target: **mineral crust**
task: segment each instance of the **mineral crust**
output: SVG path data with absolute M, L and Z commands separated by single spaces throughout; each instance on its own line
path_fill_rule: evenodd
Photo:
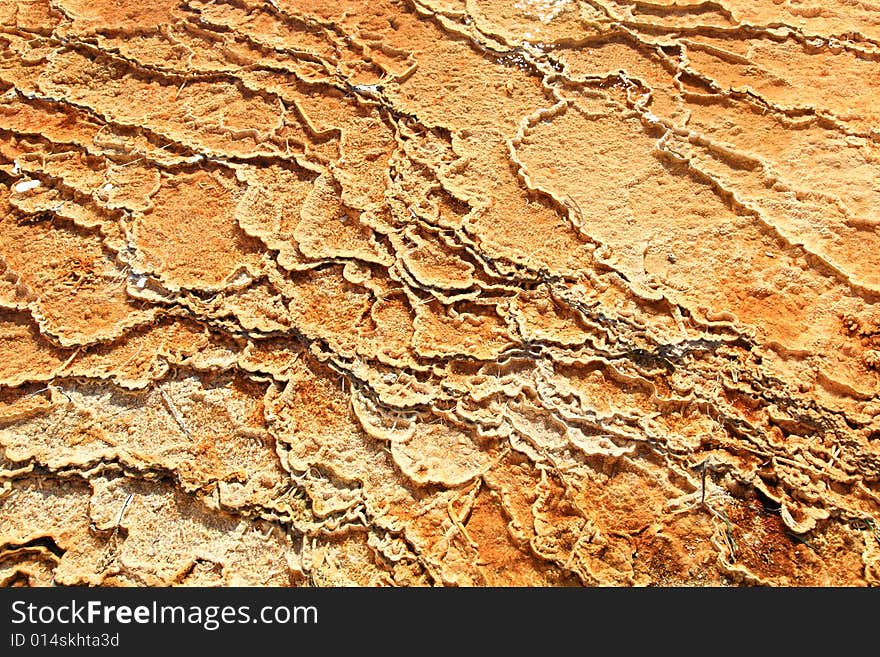
M 715 0 L 1 0 L 0 13 L 0 586 L 170 586 L 878 586 L 880 571 L 880 7 L 867 2 Z

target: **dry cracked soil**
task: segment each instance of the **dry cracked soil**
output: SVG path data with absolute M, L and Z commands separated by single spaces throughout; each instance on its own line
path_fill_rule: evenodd
M 880 4 L 838 0 L 0 0 L 0 585 L 6 586 L 661 586 L 870 587 L 880 579 Z

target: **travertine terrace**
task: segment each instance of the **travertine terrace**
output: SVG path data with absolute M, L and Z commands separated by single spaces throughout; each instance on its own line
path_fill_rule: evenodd
M 0 0 L 0 581 L 3 585 L 530 586 L 876 586 L 880 578 L 880 7 L 870 2 L 801 0 Z

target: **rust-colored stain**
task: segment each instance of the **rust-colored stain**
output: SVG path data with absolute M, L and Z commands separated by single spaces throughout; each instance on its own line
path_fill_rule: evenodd
M 877 586 L 880 579 L 880 13 L 871 3 L 730 0 L 633 2 L 612 0 L 5 0 L 0 10 L 0 586 L 129 586 Z

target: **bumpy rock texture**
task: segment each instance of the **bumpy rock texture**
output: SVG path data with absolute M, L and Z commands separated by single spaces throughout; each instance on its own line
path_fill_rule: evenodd
M 0 584 L 11 585 L 352 585 L 877 586 L 880 574 L 880 9 L 866 2 L 794 0 L 333 0 L 2 0 L 0 21 Z

